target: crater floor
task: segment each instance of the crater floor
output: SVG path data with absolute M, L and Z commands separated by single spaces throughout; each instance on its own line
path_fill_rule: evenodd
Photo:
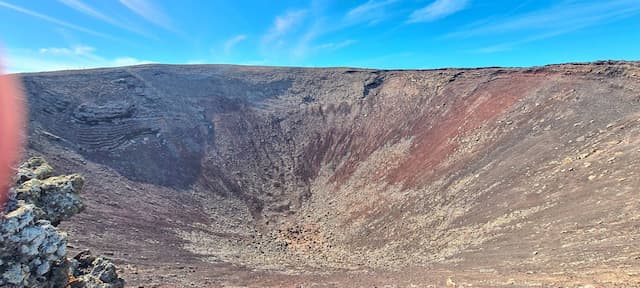
M 522 68 L 445 69 L 417 71 L 389 71 L 340 68 L 320 69 L 200 65 L 151 65 L 21 75 L 30 110 L 28 155 L 44 155 L 60 173 L 80 172 L 86 179 L 84 194 L 87 211 L 61 226 L 70 233 L 72 251 L 87 248 L 114 259 L 130 287 L 251 286 L 323 287 L 344 286 L 504 286 L 564 286 L 601 285 L 625 287 L 640 285 L 640 94 L 640 62 L 607 62 Z

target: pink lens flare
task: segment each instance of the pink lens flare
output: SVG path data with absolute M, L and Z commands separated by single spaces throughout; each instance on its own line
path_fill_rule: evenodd
M 17 76 L 5 74 L 2 68 L 3 58 L 0 54 L 0 207 L 4 207 L 7 197 L 8 190 L 11 184 L 12 172 L 12 168 L 20 158 L 20 154 L 24 135 L 23 131 L 24 125 L 24 99 L 20 88 L 20 84 Z

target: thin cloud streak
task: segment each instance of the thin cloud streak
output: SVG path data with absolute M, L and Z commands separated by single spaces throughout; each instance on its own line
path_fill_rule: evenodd
M 330 42 L 331 43 L 326 43 L 316 46 L 316 49 L 325 50 L 336 50 L 344 48 L 352 45 L 356 43 L 357 41 L 350 39 L 344 41 L 336 43 Z
M 133 12 L 137 14 L 152 23 L 165 29 L 173 32 L 177 32 L 173 25 L 171 20 L 160 8 L 156 6 L 151 2 L 147 0 L 120 0 L 120 3 L 126 7 Z
M 281 15 L 276 17 L 272 26 L 269 31 L 264 37 L 265 41 L 270 41 L 277 38 L 282 36 L 289 32 L 292 28 L 300 23 L 304 18 L 308 12 L 307 10 L 296 10 L 292 11 L 288 11 L 285 15 Z
M 575 31 L 575 29 L 564 29 L 562 30 L 554 31 L 547 33 L 540 34 L 528 37 L 520 40 L 502 43 L 485 47 L 471 51 L 471 52 L 475 53 L 486 54 L 502 52 L 509 51 L 518 46 L 558 36 Z
M 27 15 L 52 23 L 71 29 L 93 35 L 109 39 L 116 39 L 109 35 L 98 32 L 82 27 L 72 24 L 66 22 L 43 14 L 30 10 L 1 1 L 0 2 L 0 7 L 4 7 Z
M 427 6 L 418 10 L 414 11 L 410 16 L 406 23 L 431 22 L 442 19 L 465 9 L 468 5 L 470 1 L 468 0 L 436 0 Z
M 90 6 L 83 2 L 79 0 L 58 0 L 63 4 L 69 7 L 82 13 L 90 16 L 104 21 L 116 25 L 120 24 L 113 19 L 97 11 Z
M 448 34 L 447 38 L 457 37 L 462 38 L 511 33 L 520 33 L 523 31 L 544 31 L 563 30 L 572 31 L 607 21 L 613 21 L 631 16 L 640 12 L 640 2 L 636 0 L 618 0 L 616 1 L 607 1 L 587 3 L 581 3 L 564 1 L 549 8 L 501 20 L 488 22 L 478 26 L 466 27 L 457 32 Z
M 374 24 L 380 22 L 385 18 L 387 14 L 386 8 L 390 5 L 399 1 L 397 0 L 370 0 L 354 8 L 347 12 L 345 16 L 345 20 L 351 22 L 369 22 L 370 24 Z
M 316 43 L 319 38 L 324 37 L 366 21 L 372 21 L 371 12 L 388 5 L 399 0 L 374 0 L 353 8 L 338 21 L 325 16 L 324 11 L 327 6 L 319 5 L 311 5 L 307 8 L 298 10 L 291 10 L 275 18 L 274 23 L 262 39 L 261 45 L 262 55 L 270 60 L 278 59 L 292 65 L 300 65 L 301 61 L 314 54 L 330 52 L 347 47 L 356 42 L 355 40 L 338 40 Z M 356 17 L 351 20 L 347 17 Z
M 148 34 L 140 30 L 132 28 L 131 25 L 124 24 L 115 19 L 104 14 L 96 10 L 92 7 L 85 3 L 80 0 L 57 0 L 66 6 L 86 15 L 97 19 L 103 21 L 112 25 L 146 37 L 151 37 Z
M 305 19 L 309 11 L 304 9 L 302 10 L 295 10 L 289 11 L 283 15 L 276 16 L 271 26 L 265 34 L 261 38 L 260 48 L 263 55 L 269 55 L 274 56 L 282 54 L 283 50 L 287 44 L 289 34 L 301 26 Z
M 238 44 L 243 41 L 247 39 L 247 36 L 242 34 L 240 35 L 238 35 L 226 41 L 224 45 L 224 50 L 225 54 L 230 54 L 232 49 Z
M 8 70 L 11 73 L 32 72 L 49 71 L 106 67 L 126 66 L 153 63 L 152 61 L 141 60 L 128 56 L 112 58 L 106 58 L 96 54 L 96 49 L 90 46 L 82 45 L 71 47 L 55 47 L 41 48 L 35 51 L 27 49 L 11 50 L 8 51 L 9 57 Z
M 324 26 L 322 21 L 316 21 L 298 40 L 296 45 L 291 49 L 291 55 L 294 59 L 298 60 L 304 58 L 311 52 L 310 45 L 317 37 L 323 33 L 322 27 Z
M 89 46 L 80 45 L 70 48 L 60 48 L 56 47 L 46 48 L 41 48 L 38 50 L 40 54 L 59 55 L 83 55 L 94 52 L 96 48 Z
M 476 53 L 497 53 L 511 50 L 518 46 L 570 33 L 593 26 L 620 20 L 640 13 L 640 2 L 629 0 L 614 1 L 595 3 L 589 3 L 563 2 L 552 7 L 494 22 L 487 22 L 483 24 L 465 28 L 464 30 L 447 35 L 446 38 L 465 38 L 518 33 L 518 35 L 528 35 L 516 40 L 497 44 L 470 51 Z

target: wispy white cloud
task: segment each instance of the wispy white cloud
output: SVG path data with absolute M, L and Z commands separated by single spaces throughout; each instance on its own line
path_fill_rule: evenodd
M 307 10 L 293 10 L 289 11 L 283 15 L 280 15 L 275 18 L 273 23 L 271 27 L 268 31 L 263 37 L 263 42 L 271 42 L 279 40 L 283 36 L 284 36 L 292 30 L 303 21 L 308 12 Z
M 413 52 L 403 51 L 405 52 L 400 52 L 386 55 L 382 55 L 377 57 L 365 57 L 359 58 L 357 57 L 345 63 L 341 63 L 341 66 L 354 67 L 368 68 L 379 69 L 398 69 L 402 67 L 402 65 L 397 63 L 410 63 L 415 62 L 418 55 Z
M 356 43 L 358 41 L 350 39 L 342 41 L 336 42 L 331 42 L 323 43 L 313 46 L 312 42 L 315 40 L 316 36 L 312 33 L 308 33 L 299 40 L 297 45 L 292 49 L 291 53 L 290 53 L 294 60 L 300 60 L 308 57 L 314 55 L 321 53 L 328 53 L 343 49 Z
M 117 66 L 128 66 L 135 65 L 148 64 L 153 63 L 152 61 L 142 60 L 132 57 L 119 57 L 112 60 L 107 60 L 109 63 L 106 65 L 100 67 Z
M 307 13 L 303 9 L 298 11 L 292 11 L 288 13 L 284 16 L 279 16 L 275 19 L 274 26 L 273 30 L 277 33 L 286 33 L 294 25 Z
M 237 63 L 238 65 L 257 66 L 273 65 L 277 65 L 278 64 L 271 63 L 265 59 L 262 59 L 258 60 L 250 60 Z M 234 63 L 229 63 L 232 64 Z
M 459 31 L 447 35 L 450 37 L 468 37 L 506 33 L 519 33 L 523 31 L 542 30 L 560 30 L 571 31 L 585 27 L 591 26 L 608 21 L 613 21 L 631 16 L 640 12 L 640 1 L 636 0 L 610 0 L 608 1 L 595 1 L 591 2 L 563 1 L 558 3 L 551 7 L 544 9 L 503 19 L 496 20 L 473 27 L 465 27 Z
M 152 63 L 151 61 L 140 60 L 133 57 L 120 57 L 110 58 L 101 56 L 96 53 L 96 49 L 90 46 L 82 45 L 70 47 L 53 47 L 41 48 L 36 50 L 28 49 L 9 49 L 7 59 L 7 70 L 11 73 L 49 71 L 77 69 L 124 66 Z
M 91 53 L 96 50 L 95 49 L 94 47 L 81 45 L 80 46 L 76 46 L 69 48 L 66 47 L 62 48 L 57 47 L 45 48 L 40 48 L 39 51 L 40 54 L 57 55 L 86 55 Z
M 234 46 L 247 39 L 247 36 L 242 34 L 240 35 L 238 35 L 226 41 L 224 45 L 224 50 L 225 54 L 230 54 Z
M 300 45 L 295 44 L 305 40 L 299 40 L 306 37 L 304 34 L 308 21 L 307 17 L 311 11 L 307 9 L 301 9 L 299 10 L 291 10 L 281 15 L 275 17 L 273 23 L 267 31 L 262 35 L 260 43 L 260 52 L 262 56 L 273 61 L 278 58 L 280 62 L 288 62 L 292 57 L 296 57 L 296 50 L 301 50 L 295 47 Z
M 513 50 L 517 46 L 557 36 L 574 31 L 572 30 L 568 30 L 564 30 L 552 31 L 547 33 L 537 34 L 513 41 L 505 42 L 492 45 L 473 50 L 470 52 L 485 54 L 503 52 Z
M 190 65 L 201 64 L 206 64 L 207 62 L 207 61 L 200 59 L 195 59 L 193 60 L 188 60 L 188 61 L 184 63 Z
M 350 39 L 335 43 L 334 42 L 324 43 L 317 46 L 314 48 L 321 50 L 336 50 L 344 48 L 352 45 L 356 43 L 357 41 Z
M 36 18 L 65 27 L 71 29 L 93 35 L 101 37 L 111 39 L 115 39 L 112 36 L 89 29 L 66 22 L 59 19 L 55 18 L 24 8 L 4 2 L 5 1 L 0 1 L 0 7 L 4 7 Z
M 415 11 L 409 16 L 408 23 L 429 22 L 436 21 L 461 11 L 468 7 L 470 0 L 436 0 L 427 6 Z
M 61 3 L 71 8 L 90 16 L 112 23 L 117 23 L 115 20 L 97 11 L 93 8 L 90 6 L 79 0 L 59 0 Z
M 173 25 L 171 20 L 163 10 L 152 2 L 148 0 L 120 0 L 121 5 L 122 4 L 130 10 L 135 13 L 142 17 L 148 21 L 157 25 L 163 28 L 173 32 L 177 32 Z
M 261 38 L 261 56 L 265 58 L 266 63 L 286 63 L 286 65 L 305 65 L 311 58 L 310 56 L 334 51 L 345 48 L 356 43 L 357 40 L 332 37 L 336 32 L 343 31 L 353 26 L 373 19 L 370 15 L 376 10 L 381 9 L 400 0 L 373 0 L 353 8 L 341 18 L 328 17 L 327 12 L 330 6 L 328 1 L 313 1 L 307 8 L 296 10 L 291 10 L 276 17 L 270 27 Z
M 550 7 L 536 11 L 501 19 L 485 22 L 481 24 L 465 27 L 459 31 L 447 35 L 448 38 L 463 38 L 514 34 L 518 36 L 516 40 L 497 44 L 478 49 L 474 52 L 491 53 L 510 50 L 514 47 L 528 43 L 562 35 L 604 23 L 621 20 L 640 13 L 640 0 L 612 0 L 608 1 L 579 2 L 575 1 L 564 1 L 557 3 Z
M 388 6 L 399 1 L 397 0 L 370 0 L 366 2 L 349 10 L 345 16 L 345 20 L 349 22 L 369 22 L 369 24 L 373 24 L 377 23 L 381 21 L 388 15 L 387 10 Z
M 89 16 L 105 22 L 120 28 L 148 37 L 150 37 L 148 34 L 134 27 L 129 23 L 124 23 L 102 13 L 85 3 L 80 0 L 57 0 L 68 7 L 73 9 L 79 12 Z
M 311 43 L 319 36 L 324 33 L 323 26 L 323 21 L 317 21 L 309 28 L 296 40 L 296 44 L 292 48 L 290 54 L 293 58 L 297 59 L 301 59 L 306 57 L 312 50 Z

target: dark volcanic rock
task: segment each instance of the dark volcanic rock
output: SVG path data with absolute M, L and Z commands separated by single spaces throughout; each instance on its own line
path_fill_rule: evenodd
M 72 278 L 69 282 L 68 286 L 72 288 L 91 288 L 95 287 L 106 288 L 117 288 L 124 287 L 124 280 L 118 277 L 115 266 L 112 262 L 102 257 L 93 256 L 88 250 L 86 250 L 76 255 L 71 261 L 70 268 Z
M 65 259 L 67 239 L 66 235 L 59 232 L 47 221 L 42 220 L 38 221 L 34 210 L 35 206 L 30 204 L 20 206 L 16 209 L 3 216 L 0 228 L 0 272 L 0 286 L 5 287 L 57 287 L 65 282 L 51 283 L 49 279 L 58 277 L 56 267 L 63 265 Z
M 43 158 L 39 157 L 34 157 L 29 159 L 18 167 L 16 175 L 16 184 L 19 185 L 23 184 L 23 183 L 33 179 L 43 180 L 50 177 L 53 173 L 53 169 Z
M 54 225 L 58 224 L 63 220 L 68 218 L 82 211 L 84 207 L 79 195 L 79 191 L 81 190 L 84 180 L 80 175 L 75 174 L 63 176 L 51 177 L 44 179 L 31 179 L 21 184 L 15 190 L 15 196 L 16 200 L 34 204 L 38 220 L 48 220 Z

